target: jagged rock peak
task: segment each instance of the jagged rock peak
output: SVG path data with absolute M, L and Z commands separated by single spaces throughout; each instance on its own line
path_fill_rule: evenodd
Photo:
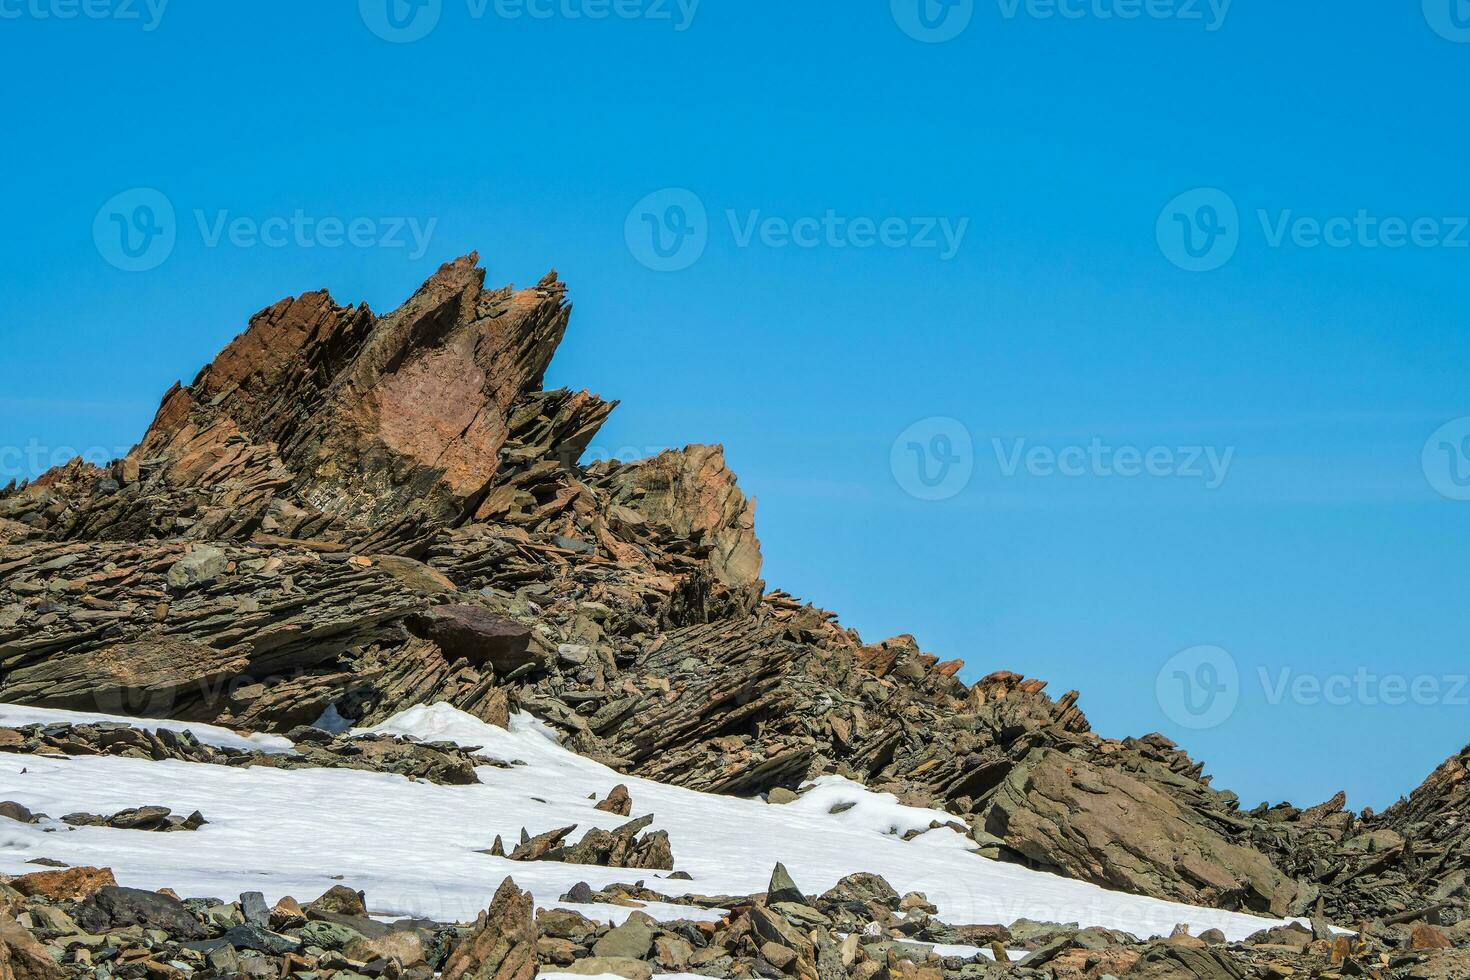
M 588 393 L 543 393 L 543 376 L 567 328 L 571 307 L 554 270 L 530 288 L 486 289 L 476 253 L 442 265 L 400 308 L 378 317 L 365 305 L 341 306 L 324 290 L 282 300 L 261 311 L 189 385 L 170 388 L 143 440 L 110 474 L 118 484 L 149 483 L 149 507 L 131 508 L 89 498 L 104 472 L 86 465 L 47 476 L 45 485 L 66 498 L 46 530 L 61 537 L 117 540 L 185 535 L 199 539 L 244 539 L 262 530 L 285 534 L 342 536 L 408 522 L 454 524 L 473 516 L 505 462 L 504 452 L 519 426 L 541 440 L 530 451 L 556 452 L 566 464 L 578 457 L 614 406 Z M 519 463 L 529 450 L 518 437 Z

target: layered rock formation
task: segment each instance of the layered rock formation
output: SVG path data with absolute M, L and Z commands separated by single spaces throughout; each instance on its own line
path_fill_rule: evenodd
M 1462 760 L 1447 764 L 1415 798 L 1381 817 L 1361 821 L 1334 800 L 1319 808 L 1242 811 L 1233 795 L 1213 789 L 1201 766 L 1160 736 L 1111 741 L 1092 732 L 1073 692 L 1052 700 L 1043 682 L 1000 671 L 969 687 L 907 635 L 871 644 L 826 612 L 764 587 L 753 509 L 716 446 L 696 446 L 636 462 L 577 463 L 614 404 L 586 392 L 544 391 L 540 381 L 569 321 L 565 287 L 551 274 L 531 289 L 486 289 L 474 255 L 446 264 L 401 308 L 382 317 L 316 292 L 266 308 L 190 385 L 173 388 L 137 448 L 107 468 L 76 461 L 0 495 L 0 701 L 208 721 L 254 730 L 283 731 L 329 718 L 369 725 L 415 703 L 446 702 L 494 723 L 527 709 L 561 729 L 572 747 L 626 771 L 699 789 L 746 795 L 796 787 L 815 774 L 839 773 L 955 815 L 983 853 L 1134 892 L 1275 914 L 1325 912 L 1348 919 L 1416 914 L 1429 907 L 1451 922 L 1465 915 Z

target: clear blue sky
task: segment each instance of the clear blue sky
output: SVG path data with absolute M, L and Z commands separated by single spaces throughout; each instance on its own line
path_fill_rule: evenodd
M 720 440 L 758 506 L 769 582 L 839 612 L 871 639 L 908 631 L 939 656 L 965 658 L 970 678 L 1003 667 L 1079 689 L 1094 726 L 1109 736 L 1160 730 L 1184 744 L 1245 801 L 1315 802 L 1344 787 L 1356 806 L 1388 804 L 1470 738 L 1470 588 L 1470 503 L 1455 499 L 1468 430 L 1431 434 L 1470 409 L 1470 241 L 1463 84 L 1470 71 L 1470 10 L 1416 3 L 1237 0 L 1223 11 L 1202 0 L 1066 0 L 1066 19 L 1042 3 L 768 2 L 613 0 L 451 0 L 388 20 L 384 2 L 147 3 L 67 0 L 0 0 L 0 80 L 4 81 L 0 440 L 12 476 L 62 448 L 127 447 L 144 428 L 167 385 L 190 377 L 265 304 L 314 287 L 390 309 L 442 260 L 479 248 L 495 282 L 528 282 L 557 266 L 579 308 L 550 380 L 624 400 L 597 446 L 602 453 Z M 156 189 L 175 221 L 135 259 L 120 250 L 120 230 L 165 229 L 157 198 L 120 193 Z M 1118 476 L 1111 462 L 1118 448 L 1155 449 L 1154 475 Z M 1371 674 L 1333 701 L 1277 685 Z M 1437 678 L 1438 692 L 1399 705 L 1386 675 Z M 277 247 L 259 243 L 299 212 L 312 223 Z M 422 249 L 391 218 L 433 229 Z M 1219 481 L 1185 447 L 1212 448 Z M 1326 223 L 1335 245 L 1317 244 L 1307 218 Z M 328 220 L 360 221 L 355 245 Z

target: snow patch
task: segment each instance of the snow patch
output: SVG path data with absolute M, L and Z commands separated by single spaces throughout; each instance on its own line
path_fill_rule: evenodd
M 1168 934 L 1177 923 L 1189 924 L 1194 934 L 1218 927 L 1233 941 L 1281 921 L 1139 897 L 979 857 L 965 835 L 940 828 L 905 843 L 900 835 L 950 818 L 833 776 L 815 780 L 800 800 L 784 805 L 704 794 L 624 775 L 560 747 L 540 721 L 518 714 L 507 731 L 442 704 L 412 708 L 369 730 L 478 748 L 485 756 L 524 763 L 510 768 L 478 767 L 481 785 L 443 786 L 385 774 L 336 769 L 277 770 L 117 758 L 0 755 L 0 797 L 55 816 L 79 810 L 106 813 L 148 803 L 186 813 L 198 808 L 210 822 L 193 834 L 149 834 L 86 826 L 56 833 L 0 819 L 0 871 L 24 874 L 35 857 L 112 867 L 121 884 L 153 889 L 169 886 L 188 896 L 231 898 L 246 890 L 261 890 L 272 903 L 286 894 L 309 901 L 337 883 L 365 891 L 373 913 L 467 922 L 487 906 L 499 883 L 509 875 L 538 898 L 538 907 L 571 907 L 602 921 L 622 921 L 632 910 L 611 905 L 575 906 L 557 900 L 580 880 L 595 888 L 639 881 L 667 895 L 753 893 L 765 890 L 774 863 L 782 861 L 805 892 L 818 895 L 844 876 L 859 871 L 880 874 L 900 892 L 922 891 L 950 924 L 1010 923 L 1020 918 L 1118 928 L 1145 937 Z M 494 858 L 484 853 L 497 834 L 513 846 L 524 826 L 532 835 L 567 825 L 610 828 L 622 819 L 593 808 L 619 782 L 630 788 L 634 816 L 653 813 L 653 828 L 669 832 L 676 866 L 692 880 L 669 879 L 656 872 Z M 644 909 L 656 918 L 717 919 L 719 912 L 657 903 Z M 25 715 L 26 723 L 74 720 L 74 714 L 0 707 L 0 724 Z M 90 716 L 86 719 L 198 729 L 210 727 Z

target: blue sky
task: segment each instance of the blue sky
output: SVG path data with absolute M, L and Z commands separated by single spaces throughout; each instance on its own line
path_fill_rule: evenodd
M 1313 803 L 1344 787 L 1354 805 L 1387 805 L 1470 739 L 1468 496 L 1470 236 L 1462 86 L 1470 66 L 1470 9 L 1460 0 L 1402 4 L 1179 0 L 1012 0 L 762 3 L 656 0 L 445 0 L 389 18 L 386 1 L 228 4 L 119 0 L 0 0 L 4 204 L 0 471 L 23 476 L 69 449 L 103 454 L 132 444 L 171 381 L 189 378 L 265 304 L 314 287 L 388 310 L 442 261 L 478 248 L 495 282 L 530 282 L 554 265 L 570 283 L 578 312 L 549 380 L 623 400 L 593 452 L 620 455 L 719 440 L 758 506 L 770 582 L 835 611 L 871 639 L 912 631 L 927 650 L 968 661 L 967 677 L 1007 668 L 1083 691 L 1082 707 L 1105 735 L 1164 731 L 1251 805 L 1266 799 Z

